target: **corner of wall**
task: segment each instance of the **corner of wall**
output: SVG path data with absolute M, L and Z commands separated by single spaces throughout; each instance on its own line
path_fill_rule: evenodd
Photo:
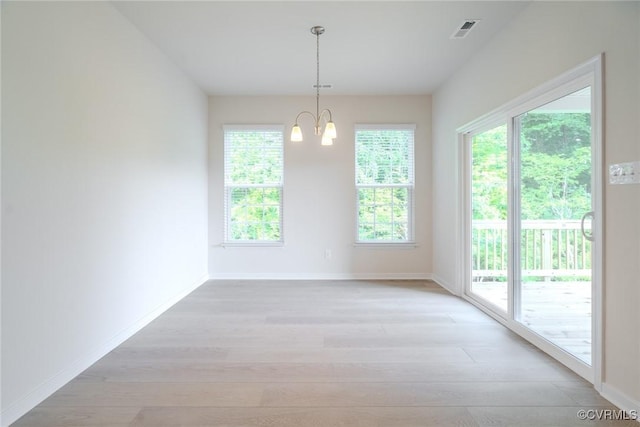
M 207 281 L 209 277 L 205 275 L 194 282 L 187 285 L 179 294 L 175 295 L 157 307 L 134 323 L 110 338 L 79 356 L 71 363 L 66 366 L 60 371 L 40 384 L 34 389 L 17 401 L 12 403 L 0 413 L 0 426 L 5 427 L 19 418 L 85 370 L 89 366 L 95 363 L 115 348 L 131 337 L 171 307 Z M 8 424 L 4 424 L 1 420 L 6 420 Z
M 459 290 L 457 286 L 453 286 L 451 283 L 439 276 L 435 274 L 431 274 L 431 280 L 437 284 L 442 287 L 453 295 L 457 296 L 461 296 L 461 291 Z
M 622 392 L 616 388 L 604 382 L 600 391 L 600 394 L 616 406 L 626 412 L 627 415 L 632 419 L 640 423 L 640 401 L 636 400 Z

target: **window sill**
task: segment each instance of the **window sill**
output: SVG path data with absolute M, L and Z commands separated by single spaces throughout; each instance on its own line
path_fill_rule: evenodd
M 284 242 L 224 242 L 217 246 L 224 248 L 235 248 L 239 247 L 248 248 L 254 248 L 277 247 L 284 247 Z
M 383 249 L 414 249 L 420 246 L 415 242 L 400 242 L 396 243 L 388 242 L 356 242 L 353 247 L 360 248 Z

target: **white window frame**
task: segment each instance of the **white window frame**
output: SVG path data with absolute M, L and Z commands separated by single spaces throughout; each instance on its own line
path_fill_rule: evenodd
M 223 180 L 224 190 L 224 241 L 223 246 L 282 246 L 284 243 L 284 208 L 284 125 L 276 124 L 278 125 L 223 125 L 224 143 L 223 154 L 224 152 L 224 176 Z M 230 183 L 228 172 L 228 143 L 227 136 L 229 132 L 244 132 L 279 132 L 281 135 L 281 152 L 280 157 L 282 170 L 280 174 L 281 178 L 279 183 Z M 231 199 L 231 190 L 236 188 L 248 188 L 252 189 L 261 188 L 278 188 L 280 193 L 279 214 L 279 226 L 280 234 L 278 240 L 258 239 L 231 239 L 231 230 L 232 220 L 230 212 L 232 206 Z
M 414 224 L 415 210 L 415 134 L 416 124 L 356 124 L 354 127 L 354 172 L 356 213 L 355 244 L 357 246 L 396 247 L 415 247 L 415 222 Z M 377 131 L 384 130 L 388 130 L 411 131 L 413 136 L 409 150 L 409 176 L 410 182 L 406 184 L 360 184 L 357 182 L 358 160 L 358 142 L 357 135 L 359 131 L 366 131 L 369 130 Z M 403 240 L 377 239 L 360 239 L 360 209 L 359 190 L 362 188 L 406 188 L 408 193 L 407 222 L 408 234 L 407 239 Z
M 457 129 L 460 153 L 459 179 L 463 185 L 460 192 L 460 205 L 464 207 L 464 213 L 456 219 L 461 229 L 466 230 L 457 236 L 458 254 L 457 264 L 461 273 L 460 280 L 464 285 L 461 296 L 568 367 L 594 385 L 597 390 L 603 390 L 603 364 L 603 292 L 602 288 L 603 276 L 602 254 L 603 238 L 603 173 L 602 166 L 603 150 L 603 70 L 604 56 L 601 54 L 526 93 L 491 112 Z M 509 157 L 513 163 L 519 154 L 513 152 L 519 148 L 514 144 L 514 123 L 517 116 L 579 90 L 591 86 L 592 94 L 591 118 L 592 124 L 592 194 L 595 216 L 592 221 L 592 231 L 595 241 L 593 247 L 592 284 L 592 363 L 590 367 L 578 360 L 521 325 L 517 318 L 519 314 L 516 304 L 519 299 L 517 287 L 513 286 L 518 280 L 518 269 L 515 264 L 519 258 L 518 248 L 510 248 L 508 297 L 512 302 L 507 317 L 503 317 L 470 293 L 469 286 L 471 280 L 469 264 L 470 208 L 468 166 L 469 158 L 467 149 L 470 135 L 483 130 L 492 123 L 506 121 L 508 128 Z M 510 194 L 509 205 L 512 210 L 518 201 L 519 177 L 509 170 L 509 182 Z M 519 231 L 517 222 L 509 215 L 508 226 L 513 235 L 518 235 Z

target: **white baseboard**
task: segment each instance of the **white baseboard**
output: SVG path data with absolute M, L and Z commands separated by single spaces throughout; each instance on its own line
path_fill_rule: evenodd
M 324 273 L 320 274 L 298 273 L 270 273 L 266 274 L 262 273 L 211 273 L 209 277 L 213 280 L 432 280 L 432 275 L 428 273 Z
M 638 422 L 640 423 L 640 401 L 636 401 L 616 388 L 607 384 L 606 382 L 603 382 L 600 394 L 616 406 L 623 410 Z
M 439 276 L 435 274 L 432 274 L 430 279 L 448 291 L 452 294 L 456 296 L 461 296 L 460 294 L 454 286 Z
M 208 280 L 208 275 L 204 275 L 196 281 L 137 321 L 100 345 L 89 350 L 52 377 L 46 380 L 23 397 L 5 407 L 0 415 L 1 427 L 7 427 L 17 420 L 101 358 L 128 339 L 190 293 Z

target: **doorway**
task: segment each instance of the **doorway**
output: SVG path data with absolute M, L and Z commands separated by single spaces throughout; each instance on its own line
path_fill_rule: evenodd
M 591 87 L 588 86 L 514 117 L 514 143 L 517 147 L 518 197 L 514 214 L 518 231 L 514 236 L 519 252 L 519 283 L 517 321 L 584 363 L 591 365 L 592 341 L 592 248 L 591 219 L 595 208 L 591 193 L 593 160 L 591 130 Z
M 464 155 L 465 205 L 464 261 L 465 271 L 465 297 L 590 381 L 597 383 L 600 377 L 601 237 L 601 187 L 602 183 L 601 152 L 601 61 L 599 57 L 460 130 Z

